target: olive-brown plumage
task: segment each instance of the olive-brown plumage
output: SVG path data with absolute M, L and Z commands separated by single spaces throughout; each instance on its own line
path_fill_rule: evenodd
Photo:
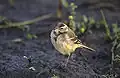
M 51 36 L 51 41 L 56 50 L 58 50 L 61 54 L 65 55 L 69 55 L 70 57 L 71 53 L 73 53 L 76 49 L 77 48 L 85 48 L 90 50 L 95 51 L 95 50 L 86 46 L 82 44 L 81 40 L 78 39 L 78 38 L 72 30 L 65 24 L 61 22 L 59 22 L 51 32 L 50 38 Z

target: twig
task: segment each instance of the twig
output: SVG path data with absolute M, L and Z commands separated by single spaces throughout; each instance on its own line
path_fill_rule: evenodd
M 4 25 L 0 25 L 0 28 L 7 28 L 14 27 L 18 27 L 30 24 L 40 21 L 47 19 L 53 16 L 53 14 L 50 14 L 46 15 L 40 16 L 34 19 L 22 22 L 11 22 Z

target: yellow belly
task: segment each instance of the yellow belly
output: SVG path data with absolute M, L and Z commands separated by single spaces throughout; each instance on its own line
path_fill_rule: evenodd
M 58 51 L 64 55 L 69 55 L 75 51 L 75 49 L 79 46 L 75 44 L 72 44 L 72 45 L 65 42 L 60 43 L 57 45 L 59 45 L 57 49 Z

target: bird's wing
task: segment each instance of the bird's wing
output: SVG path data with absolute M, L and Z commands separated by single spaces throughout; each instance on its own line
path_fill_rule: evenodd
M 72 30 L 70 29 L 68 33 L 68 34 L 70 38 L 70 40 L 72 40 L 75 44 L 79 44 L 79 47 L 82 48 L 86 48 L 92 51 L 96 51 L 95 50 L 82 44 L 81 40 L 79 39 L 78 38 Z
M 79 40 L 75 33 L 70 29 L 69 29 L 68 33 L 66 34 L 68 34 L 70 39 L 76 44 L 81 44 L 81 40 Z

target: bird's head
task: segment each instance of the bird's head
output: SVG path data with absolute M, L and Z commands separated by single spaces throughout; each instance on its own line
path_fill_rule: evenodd
M 69 29 L 67 25 L 61 22 L 59 22 L 58 24 L 57 22 L 55 29 L 54 30 L 56 34 L 60 34 L 68 32 L 68 28 Z

